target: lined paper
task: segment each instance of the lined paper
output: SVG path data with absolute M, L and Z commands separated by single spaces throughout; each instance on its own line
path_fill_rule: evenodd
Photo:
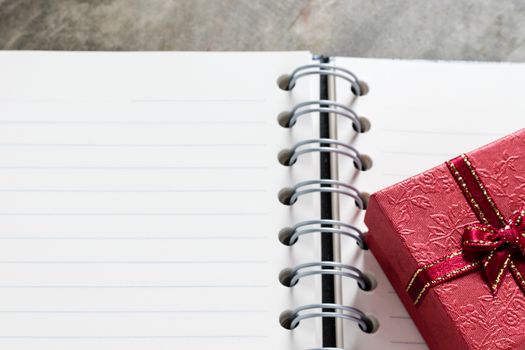
M 277 324 L 280 311 L 317 300 L 314 280 L 301 282 L 302 288 L 294 292 L 278 283 L 278 271 L 301 261 L 316 260 L 317 247 L 313 239 L 301 238 L 301 249 L 291 249 L 278 243 L 277 234 L 282 227 L 318 216 L 318 206 L 311 195 L 290 209 L 277 202 L 278 190 L 314 173 L 314 160 L 304 156 L 294 170 L 278 165 L 276 153 L 296 140 L 313 136 L 312 120 L 301 121 L 292 131 L 281 128 L 276 121 L 277 114 L 310 97 L 311 84 L 300 82 L 291 94 L 277 89 L 276 78 L 311 60 L 308 53 L 215 54 L 179 53 L 89 53 L 5 52 L 0 54 L 0 310 L 0 348 L 16 349 L 231 349 L 308 348 L 319 343 L 317 322 L 308 322 L 292 336 Z
M 276 78 L 311 60 L 310 53 L 92 53 L 4 52 L 0 53 L 0 323 L 0 348 L 15 349 L 200 349 L 307 349 L 321 344 L 319 320 L 305 320 L 292 332 L 281 328 L 277 320 L 282 310 L 320 301 L 319 276 L 302 279 L 293 290 L 280 285 L 277 278 L 280 269 L 319 259 L 318 237 L 304 235 L 292 249 L 279 243 L 276 236 L 280 228 L 320 216 L 316 195 L 304 196 L 291 208 L 277 202 L 277 191 L 301 180 L 318 177 L 317 155 L 302 156 L 291 169 L 277 163 L 276 153 L 298 141 L 318 136 L 316 118 L 300 118 L 292 130 L 278 127 L 275 116 L 299 102 L 318 97 L 318 84 L 310 79 L 301 80 L 290 93 L 276 87 Z M 352 70 L 370 85 L 369 95 L 352 100 L 346 81 L 338 81 L 338 97 L 372 122 L 371 132 L 356 136 L 347 120 L 339 119 L 339 136 L 373 158 L 372 170 L 357 174 L 349 160 L 340 157 L 340 179 L 370 193 L 520 128 L 525 109 L 519 102 L 519 83 L 525 79 L 525 66 L 518 64 L 484 64 L 337 58 L 337 64 Z M 348 349 L 427 349 L 423 341 L 372 255 L 343 238 L 343 260 L 375 275 L 379 285 L 373 292 L 360 292 L 353 281 L 344 280 L 344 303 L 376 316 L 382 325 L 376 334 L 361 333 L 353 322 L 345 323 L 345 344 Z M 363 216 L 351 201 L 341 198 L 341 218 L 364 229 Z
M 339 123 L 340 139 L 349 141 L 362 152 L 371 156 L 374 163 L 369 171 L 357 174 L 348 160 L 341 158 L 340 179 L 353 183 L 363 191 L 371 193 L 423 171 L 465 152 L 474 149 L 523 127 L 525 108 L 521 102 L 521 91 L 520 84 L 525 78 L 525 64 L 411 61 L 371 59 L 337 58 L 336 63 L 353 71 L 370 86 L 369 94 L 356 100 L 351 99 L 346 82 L 338 82 L 337 90 L 340 101 L 351 105 L 357 112 L 370 120 L 372 126 L 370 132 L 356 136 L 348 122 L 341 117 Z M 356 306 L 378 318 L 381 325 L 378 332 L 372 335 L 364 335 L 351 324 L 345 324 L 345 344 L 348 349 L 400 349 L 423 350 L 427 347 L 377 263 L 370 252 L 362 252 L 349 242 L 343 245 L 343 259 L 375 275 L 378 281 L 377 289 L 368 293 L 359 291 L 353 281 L 344 281 L 345 303 Z M 366 230 L 363 222 L 364 214 L 356 215 L 352 204 L 342 198 L 342 217 Z

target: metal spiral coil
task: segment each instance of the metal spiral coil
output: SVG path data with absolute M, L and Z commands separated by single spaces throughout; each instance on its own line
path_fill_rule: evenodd
M 285 128 L 290 128 L 295 125 L 299 117 L 321 112 L 328 113 L 332 113 L 346 118 L 350 120 L 355 131 L 361 133 L 368 131 L 370 128 L 370 122 L 365 117 L 359 116 L 357 114 L 352 108 L 336 101 L 328 100 L 312 100 L 308 101 L 302 102 L 294 106 L 292 110 L 281 112 L 277 118 L 279 125 Z
M 320 219 L 318 220 L 309 220 L 300 222 L 291 227 L 286 227 L 280 230 L 278 237 L 281 243 L 288 246 L 294 245 L 302 235 L 313 233 L 317 233 L 340 234 L 354 239 L 359 247 L 365 250 L 368 249 L 365 240 L 365 234 L 358 228 L 350 224 L 337 220 Z
M 281 284 L 287 287 L 293 287 L 304 277 L 315 275 L 327 275 L 347 277 L 356 280 L 359 288 L 365 291 L 369 291 L 375 288 L 376 284 L 374 279 L 370 276 L 364 273 L 359 269 L 353 266 L 333 261 L 322 261 L 318 262 L 303 263 L 292 268 L 286 268 L 281 271 L 279 275 L 279 280 Z
M 354 165 L 358 170 L 365 171 L 371 168 L 372 164 L 371 158 L 368 155 L 362 154 L 355 148 L 348 144 L 334 139 L 324 138 L 305 140 L 296 143 L 292 148 L 281 150 L 278 154 L 278 159 L 281 164 L 287 166 L 293 165 L 301 155 L 313 152 L 319 152 L 334 153 L 346 156 L 352 159 L 354 163 Z M 320 147 L 316 147 L 304 148 L 304 146 L 315 143 L 320 144 Z M 324 146 L 329 145 L 341 146 L 343 149 L 331 146 Z
M 327 318 L 348 320 L 356 323 L 364 333 L 374 333 L 379 327 L 378 321 L 372 316 L 366 314 L 357 308 L 344 305 L 337 303 L 317 303 L 300 306 L 292 310 L 283 311 L 279 318 L 280 325 L 289 330 L 295 329 L 304 320 L 318 318 Z M 374 278 L 354 266 L 335 261 L 316 261 L 303 263 L 281 270 L 279 274 L 279 281 L 284 287 L 293 288 L 304 278 L 311 276 L 336 276 L 355 280 L 360 289 L 366 291 L 373 290 L 377 284 Z M 372 159 L 349 144 L 338 140 L 336 136 L 330 138 L 324 137 L 299 141 L 291 147 L 280 151 L 277 158 L 280 164 L 292 167 L 302 155 L 317 152 L 344 156 L 350 158 L 358 171 L 366 171 L 372 167 Z M 287 128 L 293 128 L 300 117 L 324 113 L 348 119 L 356 133 L 364 133 L 370 129 L 371 125 L 368 119 L 359 115 L 349 106 L 330 99 L 333 96 L 329 95 L 321 99 L 302 102 L 294 106 L 291 110 L 280 113 L 277 119 L 280 126 Z M 301 181 L 292 186 L 281 189 L 278 194 L 278 199 L 282 204 L 292 206 L 301 196 L 312 193 L 331 193 L 343 195 L 352 198 L 359 210 L 365 210 L 368 204 L 369 195 L 346 183 L 333 179 L 323 178 L 319 179 Z M 326 219 L 306 220 L 280 230 L 278 237 L 281 243 L 288 246 L 296 244 L 301 236 L 313 233 L 347 236 L 354 240 L 361 249 L 368 249 L 365 240 L 365 233 L 355 226 L 338 220 Z M 278 80 L 278 86 L 283 90 L 292 90 L 300 78 L 315 75 L 336 77 L 348 81 L 355 96 L 365 95 L 368 91 L 368 85 L 347 69 L 329 64 L 320 63 L 300 66 L 290 74 L 281 76 Z M 338 342 L 329 346 L 312 348 L 307 350 L 343 350 L 342 345 Z
M 378 327 L 378 322 L 372 315 L 367 315 L 357 308 L 338 304 L 321 303 L 300 306 L 293 310 L 288 310 L 284 311 L 280 314 L 279 321 L 282 327 L 290 330 L 294 329 L 304 320 L 314 318 L 338 318 L 351 321 L 356 322 L 361 330 L 366 333 L 372 333 L 376 331 Z M 310 311 L 310 310 L 322 309 L 319 311 Z M 334 311 L 326 311 L 326 309 L 332 310 Z
M 362 210 L 366 209 L 368 202 L 369 195 L 367 193 L 361 192 L 353 186 L 340 181 L 327 179 L 317 179 L 313 180 L 308 180 L 299 182 L 292 187 L 289 187 L 281 189 L 278 194 L 278 198 L 281 203 L 285 205 L 294 205 L 298 198 L 306 194 L 317 192 L 326 193 L 338 193 L 353 198 L 358 208 Z M 313 185 L 320 185 L 316 187 L 310 187 Z
M 278 85 L 282 90 L 292 90 L 298 80 L 304 77 L 312 75 L 322 75 L 338 77 L 347 81 L 350 83 L 352 92 L 357 96 L 365 95 L 368 91 L 368 85 L 363 81 L 359 80 L 357 76 L 349 70 L 342 67 L 322 63 L 320 64 L 310 64 L 301 66 L 297 68 L 289 75 L 285 75 L 279 78 Z

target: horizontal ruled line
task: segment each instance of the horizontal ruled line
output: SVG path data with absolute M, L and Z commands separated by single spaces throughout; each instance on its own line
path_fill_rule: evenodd
M 227 314 L 229 313 L 234 314 L 262 313 L 266 313 L 269 311 L 263 310 L 0 310 L 0 314 L 50 314 L 150 314 L 154 313 L 177 314 Z
M 254 264 L 265 264 L 269 262 L 265 260 L 231 260 L 219 261 L 221 260 L 213 261 L 214 260 L 206 261 L 199 260 L 187 261 L 119 261 L 48 261 L 44 260 L 32 261 L 21 261 L 12 260 L 8 261 L 0 261 L 0 264 L 237 264 L 241 265 Z
M 0 170 L 4 169 L 13 170 L 193 170 L 261 170 L 269 168 L 265 166 L 44 166 L 33 165 L 21 166 L 16 166 L 0 166 Z
M 263 147 L 267 145 L 263 143 L 249 143 L 227 144 L 101 144 L 84 144 L 62 143 L 55 144 L 49 143 L 15 143 L 9 144 L 5 143 L 0 145 L 0 147 L 67 147 L 90 148 L 130 148 L 138 148 L 142 147 L 147 148 L 204 148 L 208 147 L 212 148 L 223 147 L 237 147 L 241 148 L 252 147 Z
M 504 136 L 504 133 L 484 132 L 467 132 L 445 131 L 434 130 L 416 129 L 400 129 L 382 128 L 378 131 L 388 132 L 401 133 L 424 134 L 450 135 L 469 136 Z
M 214 213 L 196 213 L 198 212 L 190 213 L 176 213 L 178 212 L 170 213 L 66 213 L 46 212 L 48 213 L 40 212 L 15 212 L 11 213 L 7 212 L 0 212 L 0 216 L 260 216 L 269 215 L 266 213 L 255 212 L 251 213 L 236 212 Z
M 216 340 L 227 339 L 263 339 L 268 338 L 268 336 L 262 335 L 233 335 L 231 336 L 203 335 L 193 336 L 0 336 L 0 340 L 69 340 L 67 341 L 78 340 L 133 340 L 137 341 L 142 340 L 165 340 L 188 339 L 212 339 Z
M 47 98 L 0 97 L 0 102 L 17 102 L 15 103 L 23 102 L 32 103 L 30 102 L 39 103 L 67 103 L 106 104 L 138 103 L 147 102 L 169 102 L 192 103 L 218 103 L 263 102 L 267 100 L 266 98 L 257 97 L 235 98 L 178 98 L 174 97 L 170 98 L 163 98 L 133 97 L 118 99 L 86 98 L 63 97 Z
M 409 177 L 414 175 L 415 174 L 401 173 L 383 173 L 383 176 L 396 177 Z
M 223 288 L 227 289 L 229 288 L 233 289 L 237 288 L 242 289 L 254 289 L 267 288 L 267 285 L 0 285 L 0 289 L 149 289 L 177 289 L 182 288 L 186 289 L 197 288 Z
M 168 237 L 163 236 L 145 237 L 109 237 L 73 236 L 0 236 L 0 240 L 258 240 L 268 238 L 265 236 L 184 236 L 176 237 L 178 236 Z
M 250 102 L 248 103 L 255 102 L 263 102 L 267 100 L 263 98 L 251 98 L 241 99 L 237 98 L 229 99 L 179 99 L 173 98 L 171 99 L 132 99 L 131 101 L 135 103 L 154 102 L 170 102 L 193 103 L 231 103 Z
M 425 152 L 421 152 L 411 151 L 413 152 L 407 151 L 392 151 L 384 150 L 383 153 L 387 154 L 398 155 L 419 156 L 431 156 L 448 157 L 452 157 L 452 153 L 439 153 Z
M 393 340 L 389 342 L 393 344 L 411 345 L 426 345 L 426 343 L 422 341 L 397 341 Z
M 0 124 L 19 124 L 23 125 L 32 124 L 51 125 L 55 124 L 60 125 L 62 124 L 67 125 L 137 125 L 265 125 L 269 123 L 265 121 L 249 121 L 245 120 L 239 121 L 234 120 L 230 121 L 208 120 L 204 121 L 187 120 L 183 121 L 136 121 L 132 120 L 120 121 L 105 121 L 81 120 L 77 121 L 55 120 L 40 121 L 38 120 L 23 121 L 19 120 L 0 120 Z
M 411 317 L 407 315 L 392 315 L 390 316 L 389 317 L 389 318 L 396 319 L 411 319 Z
M 263 193 L 267 191 L 263 189 L 0 189 L 0 193 L 22 193 L 26 192 L 31 193 Z
M 184 335 L 176 336 L 164 336 L 161 335 L 157 336 L 0 336 L 0 340 L 146 340 L 163 339 L 167 340 L 172 339 L 236 339 L 263 339 L 268 337 L 264 335 L 200 335 L 188 336 Z

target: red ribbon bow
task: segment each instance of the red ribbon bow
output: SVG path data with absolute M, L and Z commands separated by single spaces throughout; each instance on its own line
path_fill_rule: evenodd
M 482 268 L 484 269 L 485 275 L 493 293 L 496 293 L 499 288 L 502 275 L 508 268 L 510 263 L 515 266 L 514 260 L 519 259 L 525 256 L 525 221 L 523 217 L 525 213 L 525 205 L 509 219 L 506 226 L 499 229 L 489 224 L 474 224 L 466 226 L 464 230 L 462 243 L 464 251 L 483 254 L 482 261 Z
M 447 166 L 471 208 L 481 223 L 473 223 L 465 227 L 462 239 L 462 250 L 456 251 L 417 269 L 408 284 L 406 290 L 416 305 L 419 302 L 429 288 L 460 276 L 481 267 L 492 292 L 494 294 L 498 291 L 506 271 L 510 270 L 521 289 L 525 294 L 525 206 L 515 213 L 506 221 L 497 206 L 473 165 L 466 155 L 461 156 L 447 162 Z

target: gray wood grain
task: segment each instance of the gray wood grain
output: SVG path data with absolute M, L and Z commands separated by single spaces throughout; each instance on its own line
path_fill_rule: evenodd
M 525 61 L 525 2 L 505 0 L 394 0 L 390 1 L 368 0 L 354 1 L 320 0 L 293 0 L 271 1 L 238 0 L 0 0 L 0 49 L 108 50 L 310 50 L 315 53 L 337 55 L 371 57 Z

